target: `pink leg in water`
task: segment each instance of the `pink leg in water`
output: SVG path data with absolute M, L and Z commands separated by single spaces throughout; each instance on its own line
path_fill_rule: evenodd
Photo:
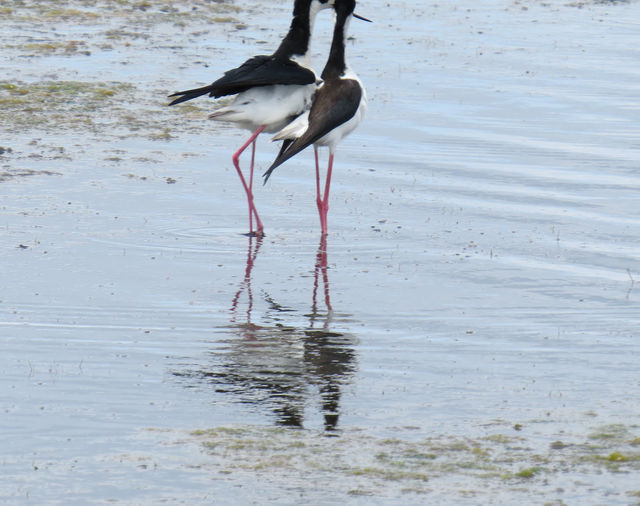
M 249 235 L 261 237 L 264 235 L 263 226 L 254 203 L 252 191 L 253 178 L 255 155 L 255 143 L 258 136 L 264 129 L 266 125 L 262 125 L 257 129 L 232 157 L 233 162 L 241 181 L 247 195 L 249 210 L 249 222 L 250 228 Z M 239 164 L 239 158 L 242 153 L 251 143 L 252 147 L 252 153 L 249 178 L 249 182 L 248 185 Z M 254 215 L 256 220 L 256 232 L 253 231 L 253 219 Z
M 316 201 L 320 218 L 322 235 L 327 235 L 327 215 L 329 208 L 329 201 L 330 185 L 332 172 L 333 158 L 334 158 L 333 153 L 330 153 L 325 185 L 321 196 L 320 179 L 320 172 L 318 160 L 318 153 L 315 147 L 314 148 L 316 167 L 316 183 L 317 197 Z

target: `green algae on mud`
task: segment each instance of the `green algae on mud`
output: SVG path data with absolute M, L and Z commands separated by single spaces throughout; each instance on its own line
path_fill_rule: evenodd
M 4 112 L 2 126 L 6 131 L 16 132 L 33 131 L 82 131 L 101 135 L 146 137 L 151 140 L 170 140 L 172 136 L 165 117 L 171 113 L 159 108 L 154 109 L 151 103 L 146 110 L 142 107 L 134 85 L 126 82 L 102 82 L 56 81 L 29 83 L 0 81 L 0 106 Z M 194 115 L 201 109 L 192 107 L 185 111 Z
M 542 469 L 539 467 L 529 467 L 531 468 L 526 468 L 516 473 L 515 473 L 514 477 L 520 478 L 524 478 L 526 479 L 531 478 L 540 473 Z
M 68 55 L 75 54 L 81 54 L 88 56 L 92 53 L 85 49 L 87 44 L 85 41 L 71 40 L 66 41 L 29 42 L 21 45 L 12 44 L 5 46 L 5 49 L 16 50 L 27 56 L 59 54 L 64 54 Z
M 0 169 L 0 182 L 7 181 L 16 178 L 32 176 L 37 175 L 61 175 L 61 173 L 52 171 L 44 170 L 23 169 L 15 168 L 9 168 L 5 170 Z
M 615 430 L 610 426 L 596 427 L 578 443 L 559 445 L 557 441 L 545 447 L 533 437 L 500 433 L 471 437 L 439 435 L 415 441 L 408 438 L 380 438 L 367 434 L 365 430 L 349 429 L 330 437 L 325 433 L 296 429 L 244 426 L 222 427 L 193 431 L 190 435 L 214 461 L 214 467 L 220 466 L 223 473 L 249 472 L 276 480 L 304 481 L 304 477 L 310 473 L 343 488 L 343 492 L 350 495 L 380 495 L 395 487 L 402 493 L 426 494 L 435 487 L 450 487 L 451 495 L 480 496 L 486 487 L 513 493 L 524 492 L 554 478 L 561 480 L 568 472 L 598 475 L 604 472 L 628 473 L 640 471 L 640 455 L 634 448 L 635 439 L 628 437 L 638 427 L 616 425 Z M 596 449 L 591 443 L 593 434 L 614 434 L 600 441 Z
M 209 2 L 202 0 L 191 1 L 188 6 L 161 0 L 71 0 L 64 1 L 49 0 L 38 0 L 33 2 L 15 1 L 11 7 L 0 7 L 0 19 L 24 22 L 35 22 L 40 23 L 55 22 L 94 23 L 99 19 L 121 19 L 140 24 L 149 25 L 161 23 L 171 23 L 179 26 L 195 19 L 212 23 L 232 23 L 238 21 L 231 15 L 239 12 L 240 8 L 230 3 L 222 2 Z
M 9 33 L 19 33 L 24 35 L 0 37 L 0 49 L 10 58 L 35 64 L 53 57 L 57 59 L 49 75 L 22 73 L 16 78 L 0 81 L 0 107 L 4 111 L 0 129 L 11 134 L 29 132 L 80 133 L 110 138 L 140 137 L 155 141 L 166 142 L 176 137 L 175 132 L 197 130 L 206 119 L 207 104 L 168 109 L 166 95 L 176 90 L 143 86 L 135 79 L 106 81 L 91 75 L 75 80 L 73 72 L 56 81 L 55 66 L 68 60 L 71 67 L 81 60 L 83 68 L 91 68 L 95 61 L 116 55 L 122 64 L 131 64 L 136 61 L 140 44 L 172 44 L 171 40 L 162 39 L 167 30 L 183 29 L 187 24 L 195 30 L 190 35 L 196 38 L 211 37 L 216 25 L 240 24 L 234 16 L 242 10 L 232 3 L 195 0 L 187 6 L 166 1 L 150 0 L 135 1 L 127 0 L 37 0 L 32 2 L 18 1 L 0 9 L 0 20 L 7 24 Z M 148 42 L 161 32 L 160 41 Z M 219 32 L 228 32 L 229 28 L 219 28 Z
M 107 119 L 105 112 L 112 112 L 120 110 L 119 103 L 128 102 L 133 86 L 126 83 L 113 83 L 66 81 L 50 81 L 48 82 L 28 83 L 0 82 L 0 106 L 8 113 L 4 120 L 6 126 L 10 126 L 12 130 L 39 129 L 98 129 Z

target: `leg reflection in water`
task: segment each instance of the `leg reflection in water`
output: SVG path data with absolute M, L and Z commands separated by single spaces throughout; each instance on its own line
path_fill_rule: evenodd
M 254 264 L 260 248 L 262 244 L 262 236 L 255 237 L 250 235 L 249 239 L 245 272 L 244 277 L 232 301 L 230 311 L 232 315 L 231 323 L 236 323 L 237 317 L 238 305 L 242 294 L 246 289 L 248 302 L 247 301 L 246 322 L 247 330 L 251 330 L 252 325 L 251 320 L 251 315 L 253 307 L 253 294 L 251 284 L 251 276 Z
M 349 367 L 353 360 L 353 348 L 336 346 L 337 342 L 343 338 L 343 334 L 329 332 L 333 311 L 330 300 L 330 289 L 328 273 L 327 235 L 322 233 L 316 256 L 312 302 L 312 310 L 309 315 L 310 327 L 305 333 L 305 362 L 317 380 L 320 393 L 324 418 L 324 425 L 326 430 L 336 430 L 339 415 L 340 387 L 340 381 L 336 382 L 336 377 L 341 378 L 350 373 Z M 321 278 L 326 310 L 321 332 L 314 329 L 316 323 L 323 315 L 318 308 L 318 291 Z
M 257 293 L 253 286 L 256 262 L 262 242 L 260 238 L 250 237 L 244 276 L 232 300 L 230 310 L 230 325 L 212 336 L 212 348 L 201 365 L 175 374 L 188 381 L 191 388 L 194 381 L 209 383 L 215 390 L 214 401 L 226 405 L 221 395 L 229 396 L 240 403 L 253 406 L 259 411 L 266 410 L 274 416 L 277 425 L 301 428 L 321 417 L 324 430 L 334 431 L 338 425 L 342 388 L 350 381 L 357 367 L 356 338 L 351 334 L 336 331 L 332 328 L 334 319 L 339 322 L 350 315 L 335 314 L 331 305 L 326 235 L 320 241 L 314 266 L 313 286 L 308 286 L 311 292 L 311 312 L 300 311 L 279 301 L 283 296 L 274 297 L 266 291 L 281 289 L 287 297 L 299 292 L 306 277 L 285 276 L 280 268 L 278 279 L 267 281 Z M 289 279 L 284 292 L 282 279 Z M 254 293 L 262 294 L 254 300 Z M 319 406 L 319 412 L 312 406 Z
M 324 300 L 327 311 L 324 323 L 324 328 L 328 328 L 330 323 L 333 312 L 330 300 L 330 291 L 328 275 L 327 235 L 322 234 L 316 257 L 316 261 L 314 271 L 314 280 L 312 302 L 312 311 L 310 315 L 310 324 L 313 329 L 317 318 L 322 315 L 318 312 L 317 295 L 319 284 L 319 278 L 322 279 L 323 286 Z

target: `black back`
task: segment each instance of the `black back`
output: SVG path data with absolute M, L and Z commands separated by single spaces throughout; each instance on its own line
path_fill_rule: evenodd
M 310 38 L 310 19 L 309 15 L 311 0 L 295 0 L 292 21 L 288 32 L 278 48 L 273 55 L 261 55 L 252 57 L 236 68 L 225 72 L 223 76 L 208 86 L 174 93 L 169 97 L 177 97 L 168 105 L 174 105 L 206 94 L 216 98 L 240 93 L 254 87 L 284 84 L 285 85 L 306 85 L 316 83 L 316 77 L 313 71 L 298 64 L 290 59 L 294 56 L 302 56 L 307 52 Z M 328 0 L 319 0 L 325 2 Z
M 225 72 L 224 76 L 213 83 L 210 96 L 217 97 L 239 93 L 253 87 L 278 84 L 293 85 L 303 85 L 312 84 L 317 80 L 313 71 L 298 64 L 288 59 L 279 58 L 274 55 L 270 56 L 261 55 L 251 58 L 238 68 Z
M 298 153 L 319 140 L 334 129 L 346 122 L 354 116 L 358 109 L 362 95 L 362 89 L 358 81 L 351 79 L 333 79 L 324 83 L 322 87 L 317 91 L 309 114 L 309 126 L 303 135 L 282 148 L 280 153 L 264 175 L 266 181 L 274 169 Z

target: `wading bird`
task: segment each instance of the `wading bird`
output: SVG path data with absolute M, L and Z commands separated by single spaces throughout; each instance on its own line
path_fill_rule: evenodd
M 318 12 L 333 5 L 334 0 L 295 0 L 292 21 L 288 32 L 278 48 L 272 55 L 260 55 L 252 57 L 237 68 L 228 71 L 219 79 L 207 86 L 175 93 L 169 97 L 177 97 L 168 105 L 174 105 L 204 95 L 216 98 L 231 95 L 237 95 L 230 104 L 215 111 L 208 117 L 213 120 L 237 123 L 241 127 L 252 131 L 252 136 L 233 154 L 232 159 L 246 193 L 249 207 L 249 235 L 263 236 L 263 226 L 255 206 L 252 189 L 256 139 L 261 132 L 274 133 L 281 129 L 309 107 L 318 82 L 310 63 L 310 40 L 315 19 Z M 239 156 L 251 144 L 252 154 L 248 182 L 239 166 Z M 256 221 L 256 231 L 252 230 L 254 216 Z
M 362 120 L 366 110 L 367 103 L 365 90 L 357 76 L 349 67 L 345 59 L 345 40 L 348 27 L 352 17 L 368 20 L 354 14 L 355 0 L 335 0 L 334 8 L 336 16 L 333 37 L 329 57 L 321 75 L 322 81 L 313 98 L 311 107 L 274 136 L 273 140 L 284 140 L 280 153 L 264 175 L 265 183 L 275 168 L 304 149 L 313 144 L 315 153 L 317 204 L 321 225 L 322 235 L 327 235 L 327 219 L 329 194 L 335 148 L 340 141 L 355 129 Z M 321 146 L 327 146 L 329 150 L 329 158 L 325 185 L 321 193 L 320 174 L 317 149 Z

